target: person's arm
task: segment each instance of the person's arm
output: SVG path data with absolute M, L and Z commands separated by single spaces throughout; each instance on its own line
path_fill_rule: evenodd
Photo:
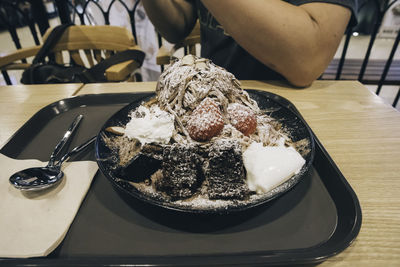
M 197 14 L 193 4 L 188 0 L 142 0 L 143 5 L 148 16 L 158 32 L 168 41 L 172 43 L 176 43 L 182 40 L 190 33 L 194 26 L 197 19 Z
M 351 16 L 351 10 L 339 5 L 317 2 L 304 4 L 298 7 L 280 0 L 201 0 L 204 4 L 223 27 L 244 49 L 264 64 L 281 74 L 293 85 L 302 87 L 310 84 L 321 75 L 333 57 L 336 51 Z

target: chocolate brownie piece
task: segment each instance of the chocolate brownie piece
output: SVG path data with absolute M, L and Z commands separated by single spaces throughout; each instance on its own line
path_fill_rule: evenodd
M 164 192 L 173 199 L 183 199 L 192 196 L 199 188 L 203 180 L 201 170 L 201 158 L 199 155 L 199 149 L 196 145 L 180 144 L 176 143 L 169 146 L 164 147 L 163 155 L 162 170 L 163 178 L 159 180 L 155 183 L 157 189 Z
M 117 168 L 116 173 L 117 177 L 122 179 L 131 181 L 136 182 L 142 182 L 149 179 L 152 174 L 157 171 L 161 167 L 162 155 L 162 147 L 158 145 L 152 144 L 146 144 L 140 147 L 139 152 L 135 155 L 124 165 L 121 164 L 119 168 Z
M 241 146 L 237 141 L 230 139 L 222 139 L 216 141 L 210 148 L 208 156 L 208 163 L 205 168 L 205 178 L 207 182 L 207 192 L 210 199 L 245 199 L 249 194 L 249 190 L 245 182 L 245 171 L 242 157 Z

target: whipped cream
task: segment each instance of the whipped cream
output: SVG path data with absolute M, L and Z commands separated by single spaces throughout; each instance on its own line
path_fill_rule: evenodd
M 277 146 L 265 146 L 261 143 L 254 142 L 243 152 L 243 160 L 247 173 L 247 184 L 250 190 L 255 191 L 258 193 L 265 193 L 273 189 L 286 181 L 291 177 L 299 172 L 305 163 L 305 161 L 299 153 L 293 147 Z
M 172 136 L 174 129 L 174 119 L 173 115 L 167 112 L 161 110 L 157 105 L 152 105 L 150 109 L 144 106 L 139 106 L 137 110 L 133 111 L 131 119 L 127 124 L 125 130 L 125 135 L 130 139 L 135 138 L 139 140 L 142 145 L 148 143 L 156 143 L 165 144 L 169 142 Z M 136 113 L 140 114 L 140 117 L 136 117 L 135 114 Z

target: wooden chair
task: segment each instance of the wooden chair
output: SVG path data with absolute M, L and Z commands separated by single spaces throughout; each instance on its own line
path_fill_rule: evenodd
M 181 42 L 178 43 L 174 45 L 172 49 L 168 49 L 167 47 L 162 45 L 160 48 L 156 57 L 156 63 L 159 65 L 165 65 L 170 63 L 171 58 L 173 58 L 175 53 L 180 49 L 184 48 L 184 55 L 189 54 L 196 55 L 196 44 L 200 44 L 201 39 L 200 38 L 200 25 L 198 21 L 197 22 L 194 28 L 187 38 L 186 38 Z
M 76 64 L 87 67 L 91 67 L 104 58 L 107 58 L 115 52 L 127 50 L 128 49 L 141 50 L 136 44 L 132 35 L 127 29 L 121 27 L 105 25 L 99 26 L 84 26 L 72 26 L 66 29 L 62 36 L 53 49 L 55 60 L 58 64 L 68 64 L 71 58 Z M 0 57 L 0 71 L 17 70 L 23 70 L 29 67 L 31 63 L 25 63 L 27 58 L 33 58 L 42 46 L 38 45 L 27 48 L 22 48 L 4 55 Z M 139 64 L 133 60 L 129 60 L 112 66 L 106 70 L 106 75 L 107 81 L 120 81 L 131 80 L 131 74 L 139 68 Z M 44 40 L 47 38 L 52 29 L 51 27 L 44 35 Z

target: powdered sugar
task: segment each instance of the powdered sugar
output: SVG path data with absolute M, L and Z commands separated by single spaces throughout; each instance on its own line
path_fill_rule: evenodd
M 257 121 L 255 113 L 249 108 L 241 104 L 235 103 L 231 103 L 228 105 L 227 112 L 228 116 L 230 119 L 232 125 L 241 132 L 245 135 L 247 136 L 253 133 L 256 129 L 257 125 Z
M 218 107 L 214 101 L 209 98 L 205 98 L 189 117 L 189 119 L 186 126 L 188 130 L 190 137 L 197 141 L 205 141 L 209 140 L 213 137 L 219 135 L 224 126 L 224 120 L 220 111 Z
M 292 182 L 270 191 L 259 193 L 249 191 L 245 182 L 246 178 L 242 160 L 242 154 L 253 141 L 265 146 L 282 146 L 287 145 L 291 142 L 278 123 L 268 116 L 260 111 L 256 102 L 250 98 L 246 91 L 240 89 L 240 84 L 232 74 L 204 59 L 194 57 L 190 60 L 179 60 L 171 64 L 160 77 L 157 87 L 155 101 L 142 105 L 132 113 L 131 121 L 127 126 L 127 136 L 137 139 L 142 138 L 141 142 L 154 142 L 158 144 L 164 144 L 162 149 L 169 149 L 177 144 L 184 144 L 199 150 L 206 155 L 201 159 L 205 164 L 199 180 L 193 179 L 186 183 L 187 169 L 198 170 L 199 164 L 192 164 L 195 160 L 184 161 L 190 156 L 186 155 L 170 155 L 169 164 L 164 164 L 160 170 L 167 170 L 164 175 L 158 175 L 154 176 L 151 184 L 140 183 L 130 183 L 142 193 L 153 199 L 162 200 L 166 206 L 183 207 L 198 209 L 215 209 L 244 206 L 250 203 L 270 197 L 272 193 L 287 188 Z M 147 120 L 151 134 L 132 134 L 140 125 L 140 120 Z M 164 133 L 159 136 L 154 136 L 155 128 L 164 128 L 169 128 L 167 138 Z M 214 157 L 217 163 L 212 171 L 208 164 Z M 187 184 L 194 185 L 195 182 L 202 185 L 188 189 Z M 210 191 L 212 178 L 217 189 Z M 235 169 L 234 173 L 222 172 L 229 169 Z M 190 173 L 190 178 L 196 178 L 196 173 Z M 228 196 L 231 200 L 209 198 L 223 198 Z M 234 181 L 230 181 L 231 177 L 239 177 Z M 225 188 L 220 191 L 218 187 Z

